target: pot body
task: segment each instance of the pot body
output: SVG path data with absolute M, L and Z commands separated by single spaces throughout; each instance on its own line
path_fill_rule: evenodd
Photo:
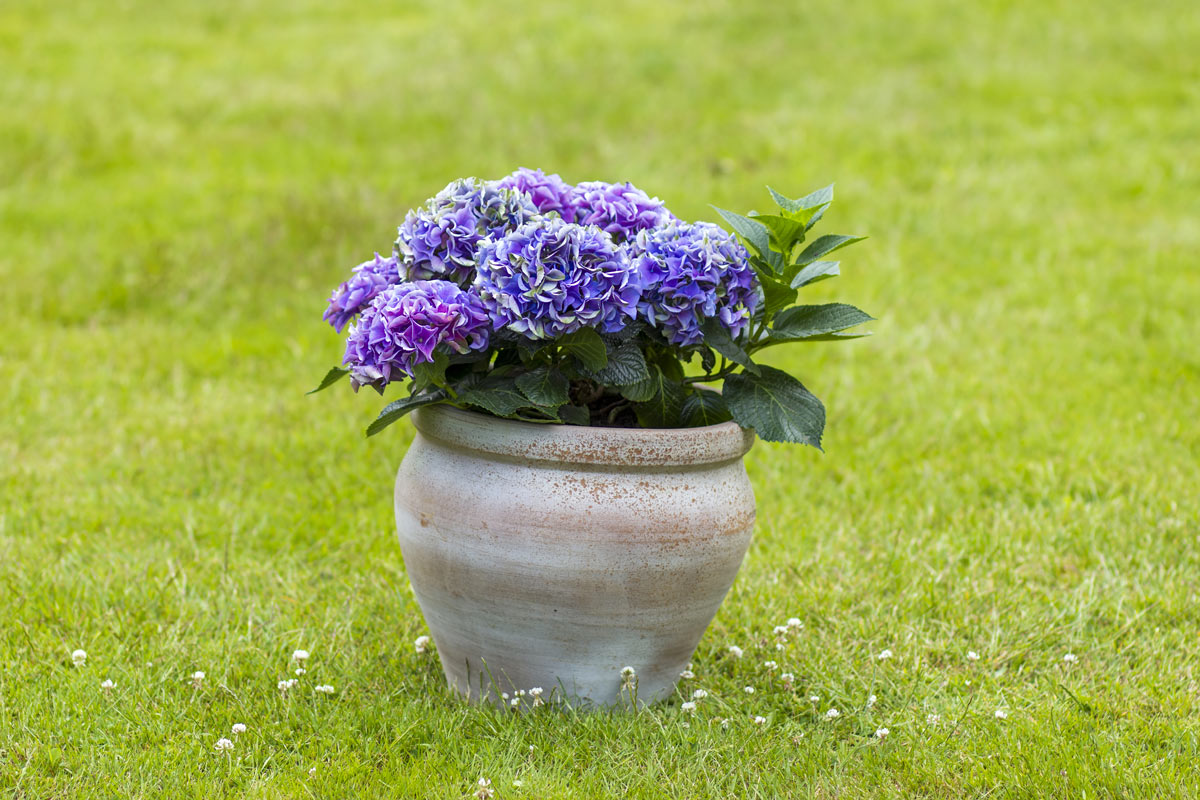
M 668 697 L 732 583 L 748 547 L 755 517 L 754 495 L 741 459 L 753 443 L 753 434 L 732 423 L 689 429 L 615 429 L 520 423 L 439 405 L 415 411 L 416 436 L 396 476 L 395 507 L 399 538 L 408 575 L 435 642 L 449 684 L 469 698 L 498 700 L 499 693 L 539 687 L 576 705 L 609 705 L 630 700 L 650 702 Z M 622 668 L 636 669 L 636 689 L 623 688 Z

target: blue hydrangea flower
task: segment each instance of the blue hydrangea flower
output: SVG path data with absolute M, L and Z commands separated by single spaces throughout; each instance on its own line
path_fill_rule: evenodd
M 344 362 L 350 371 L 355 390 L 362 385 L 372 385 L 380 388 L 393 380 L 411 376 L 415 365 L 433 361 L 435 351 L 462 353 L 484 350 L 488 345 L 490 331 L 489 317 L 478 297 L 450 282 L 435 280 L 397 284 L 378 294 L 349 330 Z
M 636 314 L 641 284 L 625 253 L 615 245 L 610 235 L 595 227 L 580 226 L 552 216 L 526 224 L 504 237 L 490 243 L 481 251 L 476 287 L 497 331 L 503 327 L 536 340 L 552 339 L 588 326 L 607 333 L 619 330 Z
M 407 280 L 444 279 L 465 286 L 471 284 L 479 244 L 491 237 L 502 235 L 535 217 L 538 212 L 529 197 L 520 192 L 500 186 L 499 182 L 469 178 L 453 181 L 421 208 L 409 212 L 398 230 L 395 252 L 401 263 L 401 270 Z
M 675 218 L 658 198 L 652 198 L 630 183 L 614 184 L 598 181 L 579 183 L 575 188 L 574 198 L 575 214 L 573 221 L 585 225 L 595 225 L 610 233 L 618 243 L 634 238 L 639 231 L 651 229 L 673 222 Z
M 394 257 L 383 258 L 377 253 L 374 260 L 365 262 L 354 268 L 352 277 L 333 291 L 323 318 L 340 333 L 344 326 L 363 310 L 377 295 L 389 286 L 401 282 L 398 263 Z
M 568 221 L 574 221 L 576 209 L 574 187 L 567 183 L 557 174 L 546 175 L 541 169 L 535 170 L 523 167 L 498 182 L 502 187 L 516 190 L 528 196 L 540 213 L 555 212 Z
M 639 314 L 660 330 L 671 343 L 681 346 L 702 344 L 701 324 L 705 318 L 717 318 L 735 339 L 745 331 L 758 300 L 758 285 L 745 248 L 730 234 L 716 225 L 704 222 L 689 224 L 680 222 L 652 231 L 642 231 L 629 246 L 632 260 L 645 287 L 639 306 Z

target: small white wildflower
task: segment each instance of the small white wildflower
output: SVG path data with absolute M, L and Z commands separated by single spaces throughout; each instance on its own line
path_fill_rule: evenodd
M 510 707 L 515 708 L 521 705 L 521 699 L 518 697 L 513 697 L 510 702 Z
M 742 658 L 744 651 L 739 647 L 735 645 L 729 645 L 728 651 L 733 657 L 738 658 Z
M 219 752 L 231 751 L 234 747 L 233 742 L 227 738 L 219 738 L 213 747 Z
M 867 700 L 867 707 L 869 708 L 874 706 L 877 700 L 876 695 L 870 694 Z
M 517 779 L 512 782 L 512 786 L 515 788 L 521 788 L 523 785 L 523 781 L 519 779 Z
M 780 675 L 781 680 L 782 680 L 785 687 L 791 689 L 794 682 L 794 675 L 789 672 L 785 672 Z
M 773 632 L 776 637 L 785 637 L 789 632 L 789 628 L 785 625 L 778 625 L 774 627 Z
M 106 692 L 109 692 L 115 688 L 115 683 L 110 679 L 105 679 L 101 684 L 101 689 Z
M 799 618 L 793 617 L 787 620 L 787 626 L 794 631 L 797 631 L 803 628 L 803 622 Z
M 630 666 L 626 666 L 621 669 L 621 677 L 627 679 L 631 678 L 636 677 L 636 671 L 634 667 Z
M 293 660 L 300 662 L 304 662 L 309 658 L 310 654 L 305 650 L 297 649 L 299 650 L 295 650 L 292 656 Z
M 485 778 L 481 777 L 477 783 L 477 790 L 474 794 L 478 800 L 490 800 L 493 796 L 494 793 L 491 787 L 491 781 Z
M 75 649 L 71 655 L 71 659 L 74 666 L 81 667 L 85 665 L 87 658 L 87 652 L 81 649 Z
M 885 739 L 889 734 L 889 730 L 886 728 L 878 728 L 875 733 L 875 737 L 879 739 Z
M 980 657 L 978 653 L 974 651 L 968 651 L 966 656 L 968 660 L 973 661 L 977 661 Z
M 1008 718 L 1008 713 L 1003 709 L 997 709 L 994 713 L 995 718 L 1003 720 Z
M 749 695 L 750 694 L 754 694 L 756 690 L 753 686 L 745 686 L 744 688 L 744 692 Z
M 425 654 L 431 642 L 431 637 L 427 635 L 421 635 L 414 642 L 414 649 L 417 654 Z
M 317 770 L 315 766 L 309 769 L 308 773 L 309 777 L 315 777 Z
M 766 718 L 759 716 L 755 716 L 753 720 L 754 724 L 761 726 L 766 723 Z
M 242 723 L 237 723 L 232 726 L 232 733 L 235 735 L 239 735 L 247 731 L 247 726 Z
M 282 680 L 277 683 L 277 688 L 282 692 L 286 692 L 295 686 L 298 680 L 294 679 L 285 679 L 287 680 Z
M 775 647 L 775 648 L 778 652 L 782 652 L 786 649 L 783 643 L 777 643 Z
M 695 675 L 693 671 L 689 669 L 686 669 L 680 673 L 679 677 L 684 680 L 690 680 L 695 678 Z
M 809 701 L 814 704 L 818 703 L 820 701 L 820 697 L 816 695 L 813 695 L 809 697 Z
M 297 677 L 302 676 L 306 674 L 306 670 L 303 668 L 297 668 L 294 673 Z
M 703 689 L 696 689 L 693 693 L 693 699 L 698 700 L 706 698 L 708 696 L 708 692 Z
M 1075 663 L 1078 661 L 1078 657 L 1073 653 L 1067 652 L 1063 657 L 1063 661 L 1067 663 Z
M 698 705 L 694 702 L 689 701 L 681 704 L 681 711 L 688 713 L 694 712 Z
M 637 674 L 635 669 L 631 666 L 626 666 L 621 669 L 622 689 L 632 690 L 636 686 Z
M 192 683 L 195 688 L 200 688 L 206 676 L 205 672 L 201 671 L 197 671 L 192 674 L 191 679 Z
M 527 694 L 525 690 L 521 689 L 515 691 L 514 696 L 518 698 L 523 698 Z
M 501 694 L 501 698 L 506 702 L 510 699 L 510 695 L 506 692 L 502 692 Z
M 336 692 L 335 687 L 331 685 L 319 685 L 314 688 L 317 692 L 331 695 Z
M 727 718 L 721 718 L 719 721 L 720 727 L 727 730 L 730 726 L 730 720 Z
M 543 693 L 543 689 L 540 687 L 534 687 L 529 690 L 529 695 L 535 698 L 540 698 Z
M 939 724 L 941 720 L 941 715 L 934 713 L 929 713 L 926 717 L 926 722 L 928 725 L 935 726 Z
M 840 713 L 838 709 L 831 707 L 825 714 L 826 719 L 831 720 L 835 719 L 840 717 Z
M 885 660 L 890 659 L 894 656 L 890 649 L 884 649 L 876 656 L 878 660 Z
M 773 671 L 778 668 L 778 663 L 772 660 L 767 660 L 769 661 L 764 662 L 764 667 L 769 671 Z

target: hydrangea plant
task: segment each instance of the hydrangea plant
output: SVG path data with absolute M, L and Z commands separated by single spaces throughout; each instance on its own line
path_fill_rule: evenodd
M 850 304 L 798 304 L 802 288 L 838 275 L 840 263 L 827 257 L 864 237 L 826 234 L 809 240 L 810 232 L 833 202 L 832 186 L 795 199 L 768 188 L 778 210 L 744 215 L 715 208 L 733 233 L 711 223 L 681 221 L 659 200 L 628 183 L 585 182 L 572 186 L 557 175 L 522 168 L 501 180 L 457 179 L 402 221 L 391 257 L 364 262 L 331 296 L 323 318 L 347 338 L 342 365 L 331 369 L 314 392 L 348 376 L 354 390 L 366 385 L 383 394 L 395 383 L 402 391 L 366 430 L 372 436 L 419 406 L 443 403 L 499 417 L 535 423 L 666 428 L 708 425 L 732 419 L 767 440 L 820 445 L 825 422 L 825 406 L 795 376 L 755 361 L 755 355 L 766 348 L 789 343 L 854 339 L 868 334 L 846 332 L 873 318 Z

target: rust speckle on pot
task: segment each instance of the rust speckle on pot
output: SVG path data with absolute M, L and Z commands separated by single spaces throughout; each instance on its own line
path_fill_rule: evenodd
M 535 687 L 560 687 L 574 702 L 606 705 L 620 700 L 622 666 L 631 665 L 638 671 L 638 698 L 648 702 L 668 696 L 734 579 L 748 546 L 754 521 L 754 496 L 741 461 L 754 436 L 732 423 L 693 429 L 663 430 L 589 428 L 512 422 L 434 405 L 415 412 L 417 434 L 398 472 L 395 500 L 399 537 L 409 576 L 438 648 L 448 682 L 473 698 Z

